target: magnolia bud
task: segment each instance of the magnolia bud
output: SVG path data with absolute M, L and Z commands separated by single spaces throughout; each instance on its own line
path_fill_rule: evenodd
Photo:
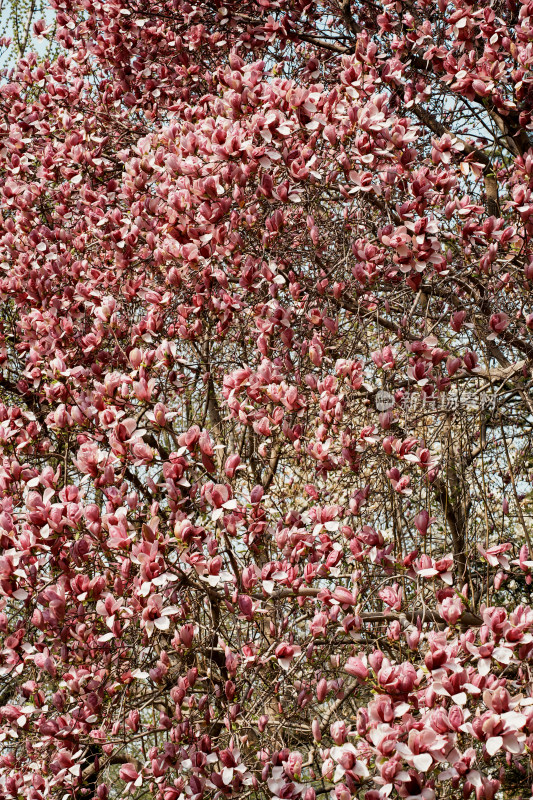
M 345 671 L 362 681 L 368 677 L 369 673 L 368 669 L 362 660 L 358 657 L 349 657 L 345 665 Z
M 320 704 L 323 702 L 327 694 L 328 690 L 327 682 L 325 678 L 323 678 L 318 681 L 316 691 L 317 698 Z
M 330 727 L 330 733 L 332 738 L 337 745 L 341 745 L 346 741 L 347 733 L 346 724 L 342 721 L 335 721 Z

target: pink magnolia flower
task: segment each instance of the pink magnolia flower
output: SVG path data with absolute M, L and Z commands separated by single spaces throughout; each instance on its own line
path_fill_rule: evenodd
M 349 657 L 344 667 L 345 671 L 362 681 L 366 680 L 369 674 L 369 670 L 362 659 L 358 657 Z
M 99 466 L 102 462 L 104 455 L 99 449 L 96 443 L 92 442 L 86 442 L 80 446 L 75 461 L 76 466 L 82 473 L 87 474 L 94 478 L 99 474 Z
M 337 745 L 343 744 L 346 740 L 347 734 L 347 730 L 346 725 L 344 721 L 335 721 L 330 727 L 330 733 L 333 740 Z
M 323 636 L 325 635 L 329 619 L 328 615 L 324 612 L 320 612 L 314 616 L 310 623 L 310 628 L 311 632 L 314 637 Z
M 396 583 L 391 586 L 385 587 L 378 592 L 379 596 L 390 609 L 398 611 L 401 610 L 402 603 L 403 589 Z
M 455 332 L 459 332 L 461 329 L 464 321 L 467 315 L 465 310 L 460 311 L 456 312 L 452 315 L 450 324 L 452 328 Z
M 263 486 L 255 485 L 250 494 L 250 501 L 253 506 L 261 502 L 264 492 Z
M 430 516 L 428 511 L 425 509 L 421 509 L 414 518 L 414 523 L 418 531 L 422 536 L 426 535 L 430 525 L 435 522 L 435 518 Z
M 233 478 L 237 469 L 241 462 L 241 457 L 237 454 L 233 454 L 228 457 L 225 464 L 225 472 L 228 478 L 231 479 Z
M 413 493 L 410 487 L 410 476 L 402 476 L 397 468 L 394 467 L 386 472 L 391 482 L 393 489 L 400 494 L 407 496 Z
M 373 352 L 371 356 L 374 362 L 377 366 L 386 370 L 390 370 L 394 367 L 395 359 L 394 351 L 392 349 L 388 344 L 382 350 Z
M 501 313 L 496 313 L 491 316 L 489 322 L 490 327 L 494 332 L 498 334 L 504 331 L 507 327 L 509 323 L 509 318 L 506 313 L 500 312 Z
M 417 674 L 415 668 L 409 662 L 405 662 L 400 665 L 393 665 L 385 659 L 377 675 L 377 680 L 379 684 L 391 694 L 407 694 L 413 690 L 417 682 Z
M 137 771 L 133 763 L 128 763 L 123 765 L 122 765 L 119 771 L 119 776 L 123 781 L 127 783 L 127 789 L 136 788 L 142 785 L 142 776 Z
M 448 597 L 444 598 L 438 607 L 438 610 L 442 617 L 451 625 L 455 625 L 460 618 L 465 609 L 463 604 L 459 597 L 456 596 L 452 597 Z
M 323 703 L 328 693 L 328 683 L 325 678 L 321 678 L 317 683 L 316 692 L 318 702 Z
M 334 792 L 335 800 L 351 800 L 352 796 L 351 792 L 349 790 L 345 784 L 338 784 L 335 788 Z
M 289 778 L 294 779 L 299 779 L 301 773 L 303 761 L 302 755 L 298 751 L 294 751 L 289 754 L 287 760 L 283 762 L 283 766 Z
M 328 780 L 332 780 L 335 769 L 335 763 L 332 758 L 327 758 L 323 761 L 321 769 L 322 777 Z
M 480 544 L 476 545 L 480 554 L 486 559 L 490 566 L 496 566 L 500 565 L 503 569 L 508 570 L 510 569 L 510 563 L 508 557 L 504 554 L 512 548 L 512 543 L 504 543 L 499 545 L 493 546 L 485 550 Z
M 301 648 L 297 645 L 286 643 L 280 643 L 275 650 L 275 655 L 283 669 L 288 670 L 293 658 L 301 654 Z

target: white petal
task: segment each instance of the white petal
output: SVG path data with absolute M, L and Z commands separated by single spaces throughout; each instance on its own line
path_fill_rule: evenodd
M 524 748 L 522 743 L 518 741 L 518 739 L 513 734 L 508 734 L 503 736 L 503 743 L 506 750 L 512 753 L 517 754 L 521 753 Z
M 486 747 L 487 751 L 490 756 L 493 756 L 501 748 L 503 744 L 503 740 L 501 736 L 494 736 L 487 740 Z
M 512 658 L 512 653 L 510 649 L 505 647 L 498 647 L 494 649 L 492 656 L 499 662 L 505 664 L 509 664 Z
M 181 609 L 179 606 L 169 606 L 164 608 L 161 613 L 162 616 L 170 616 L 175 614 L 180 613 Z
M 465 705 L 467 701 L 467 697 L 466 693 L 462 692 L 452 696 L 452 700 L 458 705 L 461 706 Z
M 478 661 L 478 671 L 481 676 L 485 676 L 490 672 L 490 668 L 491 662 L 490 658 L 483 658 Z
M 133 670 L 131 674 L 132 677 L 141 680 L 143 680 L 149 677 L 149 673 L 141 670 L 137 668 L 137 669 Z
M 225 785 L 229 785 L 232 781 L 233 777 L 233 769 L 231 768 L 225 767 L 222 772 L 222 778 L 223 782 Z
M 420 771 L 425 772 L 432 766 L 433 760 L 429 753 L 423 753 L 413 757 L 412 762 L 414 767 Z

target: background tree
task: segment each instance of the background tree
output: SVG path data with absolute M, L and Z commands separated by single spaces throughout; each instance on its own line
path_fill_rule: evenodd
M 29 51 L 35 48 L 41 56 L 49 56 L 56 51 L 54 47 L 53 36 L 46 40 L 41 36 L 45 26 L 50 34 L 54 27 L 54 18 L 53 11 L 44 0 L 3 0 L 0 4 L 0 45 L 2 49 L 0 57 L 3 66 L 8 63 L 12 63 Z
M 0 85 L 0 299 L 0 448 L 1 793 L 7 798 L 154 796 L 161 800 L 243 797 L 351 799 L 529 797 L 531 784 L 533 611 L 530 607 L 533 330 L 531 226 L 533 3 L 337 2 L 75 2 L 55 2 L 33 29 L 58 55 L 24 54 Z

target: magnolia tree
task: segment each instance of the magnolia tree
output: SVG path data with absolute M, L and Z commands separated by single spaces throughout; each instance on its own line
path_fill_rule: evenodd
M 532 575 L 533 361 L 533 5 L 532 0 L 363 2 L 346 0 L 197 0 L 52 0 L 47 17 L 32 24 L 42 54 L 25 55 L 0 83 L 0 797 L 12 800 L 139 798 L 174 800 L 258 798 L 355 800 L 530 797 L 533 778 L 533 608 L 529 606 Z M 43 58 L 48 46 L 59 50 L 55 61 Z

